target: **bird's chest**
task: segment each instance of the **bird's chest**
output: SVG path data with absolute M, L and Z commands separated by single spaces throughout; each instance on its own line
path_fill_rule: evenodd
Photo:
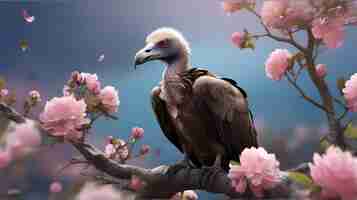
M 160 94 L 160 98 L 166 102 L 166 104 L 168 111 L 173 118 L 176 119 L 178 115 L 179 111 L 179 107 L 183 104 L 184 100 L 187 95 L 186 89 L 183 83 L 182 83 L 178 80 L 170 80 L 168 81 L 162 81 L 160 84 L 161 93 Z
M 198 140 L 203 137 L 206 133 L 204 121 L 202 117 L 199 112 L 195 109 L 195 107 L 193 103 L 189 101 L 185 101 L 184 103 L 178 106 L 178 114 L 175 120 L 178 127 L 177 127 L 187 140 L 193 141 L 194 140 Z

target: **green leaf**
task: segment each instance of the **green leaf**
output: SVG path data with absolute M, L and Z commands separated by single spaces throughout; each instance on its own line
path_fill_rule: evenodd
M 135 138 L 131 138 L 129 142 L 129 143 L 133 144 L 137 142 L 137 140 Z
M 51 146 L 58 143 L 64 143 L 64 139 L 63 138 L 50 136 L 48 134 L 44 133 L 42 133 L 42 145 L 47 145 Z
M 309 177 L 302 173 L 298 172 L 288 172 L 288 178 L 297 183 L 302 185 L 307 188 L 312 189 L 314 186 L 313 182 Z
M 231 160 L 230 163 L 232 165 L 238 165 L 239 167 L 240 163 L 237 161 Z
M 346 128 L 344 133 L 347 138 L 348 136 L 348 138 L 357 140 L 357 128 L 352 125 L 352 123 L 349 123 Z

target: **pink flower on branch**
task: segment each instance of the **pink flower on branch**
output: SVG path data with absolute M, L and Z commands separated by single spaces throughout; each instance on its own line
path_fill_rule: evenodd
M 84 80 L 85 83 L 88 89 L 89 90 L 94 93 L 97 94 L 99 93 L 101 88 L 101 84 L 98 80 L 98 78 L 96 74 L 82 73 L 81 73 L 79 77 L 80 80 Z
M 129 149 L 127 144 L 124 140 L 120 139 L 114 138 L 111 136 L 109 136 L 106 143 L 104 152 L 106 157 L 109 158 L 118 160 L 123 161 L 127 160 L 129 157 Z
M 344 97 L 347 103 L 347 106 L 351 112 L 357 112 L 357 73 L 355 73 L 355 74 L 351 76 L 350 80 L 349 80 L 345 83 L 345 87 L 342 91 L 344 95 Z
M 185 190 L 187 191 L 176 193 L 172 198 L 171 196 L 170 200 L 198 200 L 199 197 L 198 196 L 196 192 L 192 190 Z
M 109 158 L 111 158 L 116 152 L 115 146 L 112 144 L 107 144 L 105 147 L 105 152 L 104 152 L 106 157 Z
M 149 153 L 151 149 L 152 148 L 148 145 L 144 144 L 145 145 L 142 145 L 139 152 L 140 152 L 140 155 L 144 155 L 143 156 Z
M 238 193 L 244 193 L 248 186 L 257 197 L 262 197 L 264 190 L 271 189 L 279 183 L 281 178 L 280 175 L 279 163 L 276 159 L 274 154 L 270 154 L 266 152 L 262 147 L 257 148 L 254 147 L 250 148 L 246 148 L 241 154 L 240 159 L 240 165 L 230 165 L 231 168 L 229 172 L 228 176 L 232 181 L 232 185 Z
M 291 60 L 292 56 L 288 50 L 284 49 L 277 49 L 271 53 L 265 64 L 265 67 L 266 75 L 273 80 L 281 80 L 282 77 L 288 69 L 290 62 L 290 58 Z
M 192 190 L 187 190 L 183 192 L 183 199 L 188 200 L 197 200 L 198 198 L 198 196 L 196 192 Z
M 141 189 L 144 185 L 144 183 L 140 178 L 136 176 L 132 176 L 130 182 L 129 187 L 134 190 L 137 191 Z
M 53 136 L 64 137 L 68 139 L 80 139 L 83 135 L 81 130 L 82 126 L 89 123 L 89 119 L 86 118 L 86 105 L 84 100 L 77 100 L 72 96 L 65 96 L 63 97 L 56 97 L 47 102 L 45 106 L 44 110 L 40 115 L 40 119 L 42 127 L 46 130 Z
M 313 16 L 313 11 L 310 5 L 305 1 L 278 0 L 268 0 L 263 2 L 263 5 L 261 11 L 261 15 L 263 23 L 270 28 L 280 29 L 284 30 L 305 25 L 312 20 Z
M 222 7 L 224 11 L 224 12 L 228 13 L 232 13 L 240 10 L 249 6 L 254 6 L 255 4 L 255 0 L 226 0 L 222 2 Z
M 61 192 L 63 188 L 62 189 L 62 184 L 59 182 L 53 182 L 52 184 L 51 182 L 50 188 L 50 192 L 53 193 L 57 193 Z
M 106 110 L 106 111 L 110 113 L 117 112 L 118 108 L 118 107 L 120 104 L 118 93 L 118 91 L 112 86 L 107 86 L 101 90 L 99 95 L 99 99 L 100 99 L 102 104 Z
M 36 126 L 37 126 L 34 121 L 27 120 L 25 123 L 19 124 L 16 125 L 13 131 L 10 132 L 7 136 L 6 141 L 7 149 L 13 158 L 17 158 L 22 157 L 32 152 L 38 147 L 41 145 L 41 135 Z
M 33 90 L 29 92 L 29 96 L 31 99 L 32 100 L 35 102 L 40 102 L 41 101 L 41 97 L 40 93 L 36 90 Z
M 7 89 L 1 89 L 0 92 L 0 98 L 3 97 L 7 96 L 9 94 L 9 90 Z
M 2 151 L 0 149 L 0 169 L 1 169 L 8 166 L 10 163 L 12 159 L 11 156 L 10 152 L 8 150 Z
M 338 17 L 334 18 L 328 17 L 330 18 L 325 17 L 327 18 L 320 18 L 314 21 L 313 23 L 312 30 L 313 36 L 317 39 L 322 39 L 328 48 L 336 48 L 341 47 L 344 41 L 344 34 L 345 36 L 344 29 L 344 23 L 345 21 L 343 17 Z
M 316 67 L 316 73 L 318 77 L 323 78 L 327 75 L 327 69 L 326 65 L 322 64 L 318 64 Z
M 263 5 L 261 9 L 261 16 L 263 21 L 266 26 L 271 27 L 277 27 L 279 23 L 280 24 L 283 17 L 287 8 L 288 8 L 289 4 L 288 0 L 267 0 L 269 1 L 264 1 Z
M 144 136 L 144 130 L 143 128 L 135 127 L 134 127 L 131 132 L 132 139 L 133 138 L 137 140 L 140 139 Z
M 75 199 L 78 200 L 117 200 L 124 199 L 120 193 L 111 185 L 101 185 L 93 183 L 86 183 L 83 187 L 80 192 Z
M 343 200 L 353 200 L 357 198 L 357 159 L 353 157 L 350 152 L 344 152 L 340 149 L 336 147 L 331 147 L 327 149 L 325 154 L 321 156 L 318 154 L 314 154 L 313 163 L 309 164 L 311 176 L 313 180 L 316 184 L 322 188 L 321 196 L 325 199 L 334 198 L 332 199 L 340 197 Z
M 241 32 L 234 32 L 232 35 L 231 40 L 232 38 L 232 42 L 236 47 L 241 48 L 242 48 L 242 47 L 244 40 L 244 36 L 245 34 Z

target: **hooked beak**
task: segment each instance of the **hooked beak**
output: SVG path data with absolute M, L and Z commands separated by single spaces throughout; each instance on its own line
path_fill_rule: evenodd
M 150 43 L 149 43 L 142 49 L 137 52 L 134 59 L 134 63 L 135 63 L 134 67 L 136 70 L 136 66 L 139 65 L 143 64 L 149 61 L 156 60 L 161 58 L 161 54 L 160 50 L 158 50 L 154 48 L 154 44 Z

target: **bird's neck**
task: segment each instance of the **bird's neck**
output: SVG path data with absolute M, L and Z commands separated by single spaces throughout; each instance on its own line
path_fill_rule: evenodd
M 183 104 L 183 100 L 185 96 L 185 88 L 183 84 L 181 79 L 180 74 L 187 70 L 191 68 L 188 60 L 186 56 L 186 58 L 177 60 L 177 62 L 172 62 L 171 64 L 167 64 L 165 69 L 163 73 L 163 77 L 161 82 L 160 85 L 161 90 L 160 97 L 162 100 L 166 101 L 167 105 L 167 109 L 169 110 L 170 115 L 174 118 L 176 118 L 178 114 L 177 105 Z
M 174 77 L 178 77 L 179 75 L 185 71 L 189 70 L 191 67 L 189 63 L 189 60 L 188 55 L 183 55 L 185 56 L 181 56 L 181 58 L 175 61 L 166 64 L 166 66 L 163 76 L 164 74 L 163 80 L 165 80 L 170 79 Z

